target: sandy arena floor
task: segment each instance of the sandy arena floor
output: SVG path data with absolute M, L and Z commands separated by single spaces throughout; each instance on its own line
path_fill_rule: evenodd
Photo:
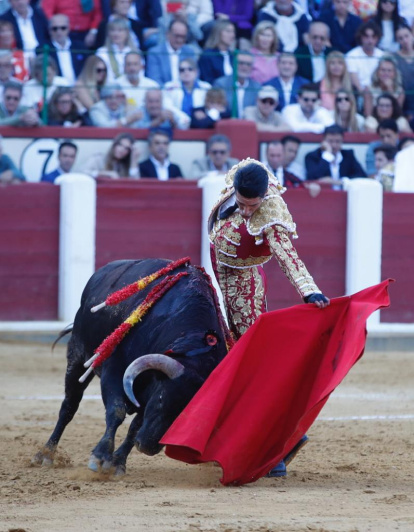
M 285 479 L 266 479 L 241 487 L 223 487 L 219 482 L 221 469 L 213 465 L 191 466 L 168 459 L 163 454 L 150 458 L 133 451 L 129 459 L 127 475 L 120 480 L 110 480 L 94 475 L 86 466 L 90 452 L 102 435 L 104 428 L 104 409 L 99 397 L 99 380 L 95 380 L 90 387 L 78 413 L 61 440 L 58 464 L 51 469 L 32 467 L 29 460 L 48 438 L 54 426 L 62 397 L 65 366 L 65 347 L 58 347 L 52 356 L 49 345 L 9 343 L 0 343 L 0 447 L 2 459 L 0 467 L 0 532 L 85 532 L 152 531 L 221 532 L 314 531 L 363 532 L 414 531 L 414 353 L 367 353 L 332 396 L 309 432 L 310 442 L 289 467 L 289 476 Z M 121 427 L 119 441 L 125 434 L 125 427 Z

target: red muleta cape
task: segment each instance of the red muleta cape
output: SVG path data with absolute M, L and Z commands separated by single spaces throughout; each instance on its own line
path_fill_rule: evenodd
M 354 295 L 333 299 L 329 307 L 322 309 L 306 304 L 263 314 L 239 340 L 166 433 L 161 441 L 166 447 L 166 456 L 192 464 L 211 461 L 219 463 L 223 470 L 222 483 L 239 485 L 255 481 L 263 476 L 291 450 L 311 426 L 330 395 L 364 352 L 366 337 L 366 320 L 375 310 L 389 306 L 388 286 L 390 279 Z

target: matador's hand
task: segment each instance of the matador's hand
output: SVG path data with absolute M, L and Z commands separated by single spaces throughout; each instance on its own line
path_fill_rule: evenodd
M 313 303 L 319 308 L 324 308 L 330 305 L 330 301 L 327 297 L 322 294 L 318 293 L 314 293 L 304 298 L 306 304 L 307 303 Z

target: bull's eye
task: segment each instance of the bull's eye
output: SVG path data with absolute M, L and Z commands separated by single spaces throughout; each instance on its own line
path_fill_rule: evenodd
M 205 337 L 205 341 L 207 345 L 212 346 L 213 346 L 217 345 L 218 341 L 217 337 L 213 334 L 212 333 L 208 333 Z

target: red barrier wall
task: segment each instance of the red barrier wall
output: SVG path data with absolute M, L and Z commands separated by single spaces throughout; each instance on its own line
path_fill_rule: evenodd
M 23 185 L 0 186 L 0 320 L 57 320 L 59 233 L 59 188 L 48 184 L 23 184 Z
M 295 248 L 319 287 L 328 297 L 335 297 L 342 296 L 345 292 L 346 240 L 346 223 L 347 201 L 346 193 L 327 190 L 322 192 L 317 198 L 311 198 L 306 190 L 288 190 L 283 196 L 287 203 L 296 225 L 299 238 L 292 240 Z M 300 297 L 283 273 L 275 261 L 271 260 L 265 267 L 268 283 L 268 310 L 273 310 L 302 303 Z
M 396 280 L 395 284 L 391 285 L 390 291 L 391 297 L 391 305 L 387 312 L 382 313 L 382 321 L 391 322 L 414 323 L 414 288 L 413 283 L 414 261 L 414 221 L 413 194 L 401 194 L 385 193 L 383 208 L 383 238 L 382 261 L 382 279 L 391 278 Z
M 122 184 L 108 184 L 98 186 L 97 201 L 96 266 L 97 268 L 112 260 L 131 258 L 152 258 L 161 257 L 175 259 L 190 255 L 194 264 L 200 264 L 201 244 L 200 240 L 201 226 L 201 191 L 193 181 L 161 182 L 151 179 L 143 179 L 134 183 L 126 181 Z

